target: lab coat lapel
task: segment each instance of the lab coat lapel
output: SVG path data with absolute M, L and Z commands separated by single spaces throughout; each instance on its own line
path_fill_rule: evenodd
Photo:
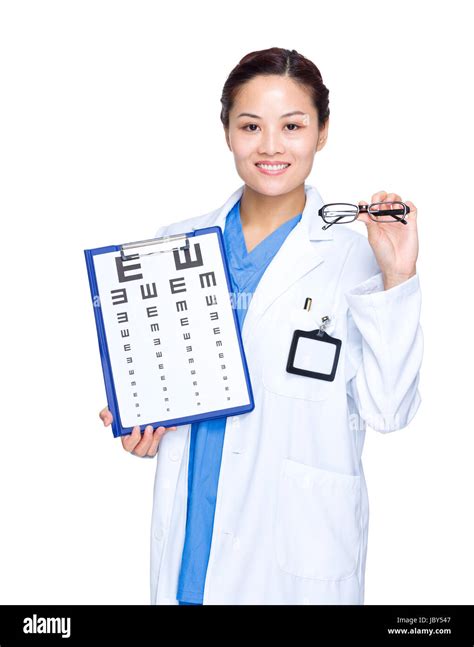
M 331 230 L 322 230 L 323 221 L 318 215 L 318 211 L 323 203 L 321 197 L 315 188 L 305 185 L 306 201 L 301 220 L 290 233 L 267 268 L 256 289 L 250 304 L 244 323 L 242 333 L 244 342 L 251 337 L 258 322 L 270 305 L 283 293 L 302 277 L 322 263 L 324 259 L 321 249 L 311 241 L 320 240 L 331 240 L 333 236 Z
M 290 233 L 267 268 L 256 289 L 250 304 L 244 323 L 242 333 L 244 341 L 250 337 L 256 325 L 264 313 L 271 304 L 300 278 L 322 263 L 324 258 L 318 247 L 311 241 L 326 240 L 332 240 L 333 236 L 332 228 L 325 231 L 321 228 L 324 224 L 318 213 L 319 208 L 323 205 L 323 201 L 318 191 L 310 185 L 305 185 L 306 201 L 301 220 Z M 226 216 L 241 196 L 244 189 L 243 185 L 232 194 L 221 208 L 213 212 L 209 225 L 220 226 L 224 232 Z
M 224 234 L 226 218 L 231 209 L 241 197 L 245 185 L 242 185 L 227 199 L 223 206 L 215 210 L 206 216 L 207 223 L 199 223 L 199 225 L 193 228 L 193 230 L 204 227 L 219 226 Z

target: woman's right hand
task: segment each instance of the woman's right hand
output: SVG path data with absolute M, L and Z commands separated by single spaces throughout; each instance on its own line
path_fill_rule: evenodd
M 131 434 L 121 436 L 122 447 L 128 452 L 139 457 L 154 457 L 157 453 L 159 444 L 165 433 L 171 430 L 176 430 L 177 426 L 166 428 L 162 426 L 158 427 L 153 432 L 153 426 L 147 426 L 142 434 L 138 425 L 134 427 Z M 112 423 L 113 417 L 109 409 L 106 407 L 98 414 L 106 427 Z

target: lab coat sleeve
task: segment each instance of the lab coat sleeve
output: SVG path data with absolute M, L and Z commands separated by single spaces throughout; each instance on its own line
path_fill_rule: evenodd
M 420 324 L 421 293 L 418 274 L 390 289 L 384 290 L 382 275 L 372 256 L 367 263 L 368 254 L 372 254 L 365 241 L 363 255 L 358 257 L 366 267 L 375 268 L 379 271 L 345 292 L 348 307 L 347 320 L 347 366 L 346 373 L 350 378 L 347 383 L 347 393 L 354 401 L 358 414 L 369 427 L 381 432 L 388 432 L 404 428 L 410 423 L 419 407 L 421 399 L 418 389 L 423 352 L 423 336 Z

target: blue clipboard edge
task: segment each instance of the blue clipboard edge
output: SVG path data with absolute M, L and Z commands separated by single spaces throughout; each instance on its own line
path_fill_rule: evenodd
M 110 357 L 107 342 L 93 257 L 97 255 L 121 250 L 119 245 L 111 245 L 99 248 L 84 250 L 96 325 L 101 362 L 105 386 L 108 407 L 113 416 L 112 429 L 114 437 L 130 434 L 134 427 L 123 427 L 120 414 L 111 367 Z M 140 426 L 140 430 L 144 431 L 145 427 L 151 425 L 155 428 L 159 426 L 171 427 L 207 420 L 247 413 L 255 409 L 255 403 L 238 321 L 235 308 L 232 308 L 233 315 L 249 399 L 249 404 L 237 407 L 175 419 L 147 423 Z M 218 226 L 213 226 L 184 233 L 188 238 L 215 232 L 217 235 L 227 284 L 228 292 L 232 290 L 229 270 L 224 248 L 222 229 Z
M 97 333 L 102 369 L 104 380 L 108 407 L 113 416 L 112 429 L 114 437 L 124 435 L 124 428 L 121 422 L 119 409 L 115 389 L 111 367 L 110 357 L 106 338 L 104 321 L 100 304 L 100 298 L 94 264 L 93 257 L 97 255 L 116 251 L 120 251 L 120 247 L 115 245 L 88 250 L 84 250 L 85 257 L 88 274 Z

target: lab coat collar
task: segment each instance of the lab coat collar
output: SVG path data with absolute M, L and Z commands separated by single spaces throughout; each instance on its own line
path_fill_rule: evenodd
M 321 228 L 324 223 L 318 214 L 318 209 L 322 206 L 323 202 L 319 192 L 313 187 L 305 184 L 306 201 L 300 222 L 293 228 L 269 265 L 262 277 L 251 300 L 242 331 L 244 343 L 251 338 L 253 331 L 267 309 L 274 301 L 303 276 L 324 262 L 324 257 L 321 253 L 321 248 L 310 241 L 319 240 L 333 240 L 332 228 L 325 231 Z M 222 207 L 215 212 L 208 225 L 218 225 L 224 232 L 226 216 L 241 196 L 244 188 L 243 186 L 233 193 Z
M 326 230 L 322 229 L 324 222 L 317 212 L 324 203 L 317 189 L 311 185 L 305 184 L 306 202 L 302 214 L 300 225 L 307 233 L 309 240 L 333 240 L 333 227 Z M 213 221 L 208 225 L 220 226 L 224 232 L 226 218 L 229 212 L 232 208 L 242 196 L 245 185 L 242 185 L 230 196 L 221 208 L 213 212 Z

